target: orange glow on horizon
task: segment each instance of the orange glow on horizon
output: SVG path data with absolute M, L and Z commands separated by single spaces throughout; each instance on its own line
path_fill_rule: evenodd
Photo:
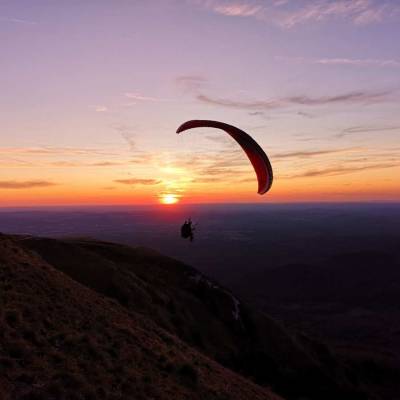
M 22 169 L 17 171 L 18 175 L 8 181 L 32 184 L 32 187 L 0 187 L 0 207 L 39 206 L 98 205 L 166 205 L 212 203 L 251 203 L 308 202 L 386 201 L 400 201 L 400 190 L 397 177 L 400 172 L 400 167 L 395 167 L 389 173 L 388 169 L 368 170 L 368 172 L 356 171 L 352 174 L 290 178 L 278 173 L 270 191 L 262 196 L 256 194 L 257 184 L 255 177 L 249 171 L 249 179 L 237 181 L 232 178 L 207 182 L 197 181 L 195 176 L 192 181 L 169 177 L 160 183 L 156 181 L 154 185 L 137 183 L 116 182 L 114 177 L 119 175 L 108 168 L 89 176 L 82 173 L 56 170 L 58 175 L 45 177 L 44 184 L 35 186 L 34 175 L 24 175 Z

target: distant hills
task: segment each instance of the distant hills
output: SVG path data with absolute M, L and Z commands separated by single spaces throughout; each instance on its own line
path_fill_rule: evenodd
M 305 335 L 289 331 L 271 318 L 249 307 L 227 289 L 187 265 L 146 248 L 137 248 L 83 238 L 59 240 L 26 236 L 0 235 L 0 284 L 2 309 L 0 340 L 0 398 L 5 399 L 127 399 L 316 399 L 378 399 L 378 390 L 370 391 L 369 370 L 360 371 L 357 365 L 320 342 Z
M 392 253 L 366 249 L 353 252 L 340 253 L 312 264 L 287 264 L 276 268 L 253 271 L 236 288 L 247 300 L 273 317 L 285 322 L 285 326 L 306 332 L 322 339 L 337 354 L 354 366 L 360 372 L 367 377 L 366 381 L 372 384 L 374 393 L 385 399 L 400 399 L 400 266 L 399 257 Z

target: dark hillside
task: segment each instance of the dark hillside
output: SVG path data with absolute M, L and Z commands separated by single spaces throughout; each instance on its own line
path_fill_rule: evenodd
M 0 300 L 1 304 L 0 355 L 0 398 L 5 400 L 18 399 L 190 399 L 278 399 L 266 388 L 262 388 L 233 373 L 192 349 L 180 340 L 141 315 L 125 308 L 117 302 L 81 285 L 56 269 L 22 245 L 22 238 L 0 235 Z M 82 270 L 86 267 L 83 261 Z
M 90 240 L 59 240 L 27 237 L 21 239 L 22 245 L 38 253 L 47 262 L 74 279 L 104 295 L 114 298 L 128 310 L 140 313 L 168 331 L 224 365 L 246 376 L 251 377 L 261 384 L 270 386 L 284 396 L 295 399 L 305 396 L 313 399 L 362 398 L 362 384 L 352 382 L 347 378 L 351 371 L 323 345 L 302 336 L 290 334 L 273 320 L 249 308 L 227 290 L 186 265 L 148 249 L 132 247 Z

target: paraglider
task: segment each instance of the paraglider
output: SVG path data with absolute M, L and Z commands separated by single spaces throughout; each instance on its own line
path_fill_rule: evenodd
M 189 238 L 191 242 L 194 240 L 194 232 L 195 228 L 192 223 L 191 219 L 189 217 L 189 219 L 185 221 L 181 228 L 181 237 L 185 239 Z
M 255 171 L 258 182 L 258 194 L 265 194 L 271 188 L 273 180 L 273 171 L 269 160 L 264 151 L 252 137 L 245 132 L 231 125 L 217 121 L 207 120 L 190 120 L 181 125 L 177 130 L 178 134 L 190 129 L 197 128 L 209 127 L 223 130 L 227 133 L 239 144 L 246 154 L 250 161 Z M 189 217 L 181 227 L 181 237 L 185 239 L 189 238 L 192 243 L 194 237 L 193 233 L 194 229 L 192 222 Z
M 177 130 L 177 134 L 190 129 L 208 127 L 220 129 L 229 134 L 242 148 L 252 164 L 256 174 L 258 182 L 258 194 L 263 195 L 271 188 L 273 179 L 273 171 L 269 160 L 264 151 L 252 137 L 245 132 L 231 125 L 217 121 L 207 120 L 190 120 L 181 125 Z

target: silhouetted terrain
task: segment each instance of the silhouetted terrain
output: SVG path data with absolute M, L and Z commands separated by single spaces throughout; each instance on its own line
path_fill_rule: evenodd
M 321 261 L 335 254 L 371 250 L 400 255 L 399 241 L 400 233 L 400 205 L 387 203 L 378 204 L 300 204 L 288 205 L 268 204 L 234 205 L 229 204 L 167 207 L 156 206 L 63 208 L 7 209 L 0 210 L 0 231 L 19 234 L 27 234 L 51 237 L 81 236 L 151 248 L 182 261 L 230 286 L 243 280 L 248 273 L 277 267 L 291 263 L 307 264 Z M 180 226 L 190 216 L 197 225 L 195 239 L 192 244 L 182 240 L 179 233 Z
M 58 237 L 58 240 L 26 236 L 17 238 L 20 251 L 39 255 L 43 262 L 90 289 L 91 293 L 116 300 L 116 304 L 129 314 L 139 315 L 208 357 L 288 399 L 397 399 L 400 392 L 399 258 L 400 206 L 393 204 L 376 205 L 216 206 L 159 209 L 145 208 L 126 209 L 48 210 L 0 212 L 0 230 Z M 189 216 L 200 223 L 193 244 L 179 238 L 179 224 Z M 162 255 L 149 247 L 183 260 L 202 272 Z M 134 248 L 105 242 L 110 240 L 143 246 Z M 65 239 L 69 236 L 82 239 Z
M 22 246 L 23 240 L 18 237 L 9 237 L 2 235 L 0 241 L 1 326 L 0 335 L 0 399 L 170 399 L 278 399 L 268 389 L 260 387 L 222 367 L 212 360 L 201 355 L 176 337 L 158 326 L 147 317 L 123 306 L 116 301 L 80 284 L 41 259 L 38 255 Z M 86 275 L 84 259 L 81 265 L 82 274 Z
M 225 398 L 273 398 L 269 392 L 232 376 L 224 369 L 202 357 L 193 348 L 264 386 L 269 386 L 287 398 L 364 399 L 368 388 L 363 376 L 330 351 L 326 346 L 303 335 L 290 334 L 270 318 L 251 310 L 230 292 L 193 269 L 150 250 L 88 240 L 60 240 L 15 236 L 1 236 L 3 312 L 2 322 L 4 393 L 12 393 L 11 398 L 22 398 L 33 393 L 40 397 L 60 396 L 65 389 L 79 398 L 101 397 L 112 398 L 129 394 L 145 398 Z M 232 389 L 230 378 L 242 387 Z
M 285 321 L 287 325 L 303 330 L 330 343 L 339 353 L 362 359 L 367 356 L 374 361 L 370 364 L 375 370 L 371 375 L 371 380 L 385 381 L 386 376 L 380 369 L 388 368 L 393 371 L 400 371 L 400 262 L 393 254 L 389 254 L 366 250 L 361 252 L 342 254 L 326 259 L 324 263 L 309 265 L 290 264 L 249 276 L 246 285 L 242 285 L 242 294 L 249 300 L 277 318 Z M 400 393 L 400 386 L 395 386 L 394 392 Z M 386 382 L 386 386 L 389 387 L 394 383 Z

